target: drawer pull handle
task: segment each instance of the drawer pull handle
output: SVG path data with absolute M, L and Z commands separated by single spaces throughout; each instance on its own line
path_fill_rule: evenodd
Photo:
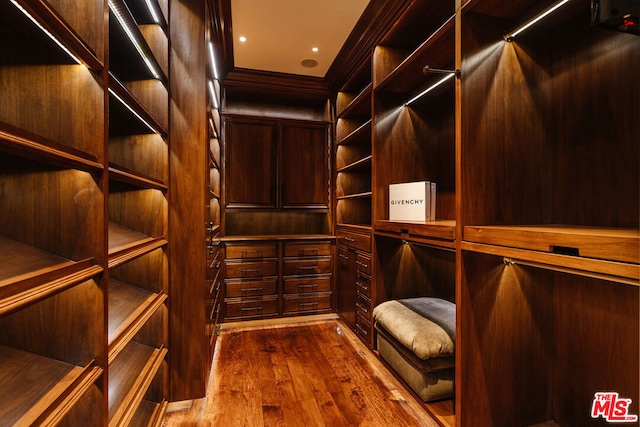
M 356 285 L 363 289 L 364 291 L 368 291 L 369 289 L 369 287 L 361 284 L 360 282 L 356 282 Z
M 317 288 L 318 286 L 318 284 L 299 284 L 298 287 L 299 289 L 312 288 Z
M 362 304 L 356 303 L 356 306 L 364 311 L 364 313 L 368 313 L 368 309 L 364 306 Z
M 356 324 L 357 327 L 363 334 L 368 335 L 369 333 L 369 331 L 361 326 L 360 324 Z
M 255 307 L 243 307 L 242 306 L 241 311 L 247 312 L 245 311 L 259 311 L 263 310 L 263 308 L 262 306 L 259 306 Z
M 300 307 L 313 306 L 317 306 L 318 304 L 318 302 L 311 302 L 307 303 L 298 303 L 299 308 Z
M 262 257 L 263 253 L 262 249 L 254 249 L 252 250 L 241 250 L 241 255 L 243 258 L 247 258 L 250 257 L 249 254 L 254 253 L 255 255 L 255 257 Z
M 256 287 L 252 288 L 241 288 L 241 292 L 259 292 L 263 290 L 263 287 Z
M 300 248 L 298 252 L 299 256 L 312 255 L 318 255 L 319 249 L 317 248 Z
M 355 243 L 356 239 L 348 237 L 344 237 L 345 240 L 351 242 L 351 243 Z
M 243 275 L 244 276 L 245 276 L 250 273 L 262 273 L 263 269 L 261 268 L 258 268 L 254 269 L 242 269 L 241 272 Z
M 298 269 L 300 271 L 305 271 L 312 270 L 314 271 L 318 269 L 318 265 L 314 265 L 316 266 L 299 266 Z
M 340 257 L 346 260 L 349 260 L 349 257 L 343 254 L 339 254 L 339 258 Z
M 216 294 L 219 290 L 221 286 L 221 282 L 215 282 L 217 283 L 212 283 L 212 285 L 209 291 L 210 294 L 216 292 Z
M 356 261 L 356 264 L 364 268 L 368 269 L 368 265 L 363 263 L 359 261 Z

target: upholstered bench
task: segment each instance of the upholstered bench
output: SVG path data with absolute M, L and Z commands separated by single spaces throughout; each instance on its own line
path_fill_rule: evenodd
M 455 316 L 455 304 L 444 299 L 428 297 L 420 297 L 387 301 L 376 306 L 373 311 L 374 325 L 376 333 L 376 347 L 380 355 L 420 398 L 425 402 L 450 398 L 454 396 L 455 336 L 456 325 Z

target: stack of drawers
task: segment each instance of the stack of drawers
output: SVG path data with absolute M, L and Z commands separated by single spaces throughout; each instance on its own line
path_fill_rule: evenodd
M 372 333 L 372 295 L 371 288 L 372 282 L 371 277 L 371 259 L 369 255 L 361 252 L 357 252 L 356 257 L 356 305 L 355 328 L 357 334 L 367 343 L 372 343 L 371 335 Z
M 215 342 L 218 335 L 219 323 L 221 319 L 220 315 L 222 306 L 222 295 L 221 297 L 222 281 L 221 267 L 222 261 L 222 253 L 220 249 L 220 240 L 212 240 L 209 246 L 209 255 L 207 273 L 207 294 L 206 303 L 207 317 L 207 331 L 209 339 L 210 351 L 210 357 L 213 357 L 213 353 L 215 346 Z
M 283 272 L 284 294 L 284 314 L 331 311 L 331 272 L 332 268 L 331 247 L 331 241 L 314 241 L 308 242 L 286 241 L 284 245 L 284 267 Z
M 332 239 L 282 239 L 248 240 L 229 240 L 225 242 L 225 320 L 241 320 L 271 317 L 321 313 L 332 311 Z
M 371 234 L 340 228 L 337 234 L 338 270 L 337 281 L 337 310 L 343 318 L 355 331 L 358 336 L 369 346 L 373 346 L 373 331 L 371 317 L 374 296 L 372 288 L 371 241 Z
M 278 244 L 274 241 L 266 241 L 264 242 L 226 242 L 225 267 L 225 287 L 226 319 L 232 319 L 278 316 Z

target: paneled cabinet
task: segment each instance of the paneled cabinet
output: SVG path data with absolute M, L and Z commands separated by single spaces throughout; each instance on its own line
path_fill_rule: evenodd
M 309 122 L 298 120 L 269 119 L 243 116 L 224 115 L 226 150 L 226 208 L 307 209 L 329 209 L 329 123 Z
M 225 117 L 224 122 L 225 139 L 226 189 L 225 204 L 227 208 L 249 207 L 272 208 L 277 208 L 277 196 L 276 192 L 278 183 L 277 169 L 278 159 L 278 123 L 272 120 Z

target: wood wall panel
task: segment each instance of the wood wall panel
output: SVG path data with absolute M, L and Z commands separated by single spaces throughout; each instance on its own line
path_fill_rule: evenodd
M 204 373 L 208 371 L 208 341 L 205 334 L 205 308 L 206 254 L 203 250 L 203 244 L 206 240 L 205 195 L 203 188 L 208 176 L 208 152 L 206 87 L 205 15 L 205 3 L 199 0 L 170 0 L 171 30 L 170 77 L 170 177 L 169 196 L 171 207 L 170 211 L 169 232 L 171 243 L 169 249 L 170 281 L 169 285 L 170 301 L 169 325 L 171 346 L 169 356 L 171 360 L 169 378 L 170 400 L 185 400 L 204 396 L 207 380 Z

